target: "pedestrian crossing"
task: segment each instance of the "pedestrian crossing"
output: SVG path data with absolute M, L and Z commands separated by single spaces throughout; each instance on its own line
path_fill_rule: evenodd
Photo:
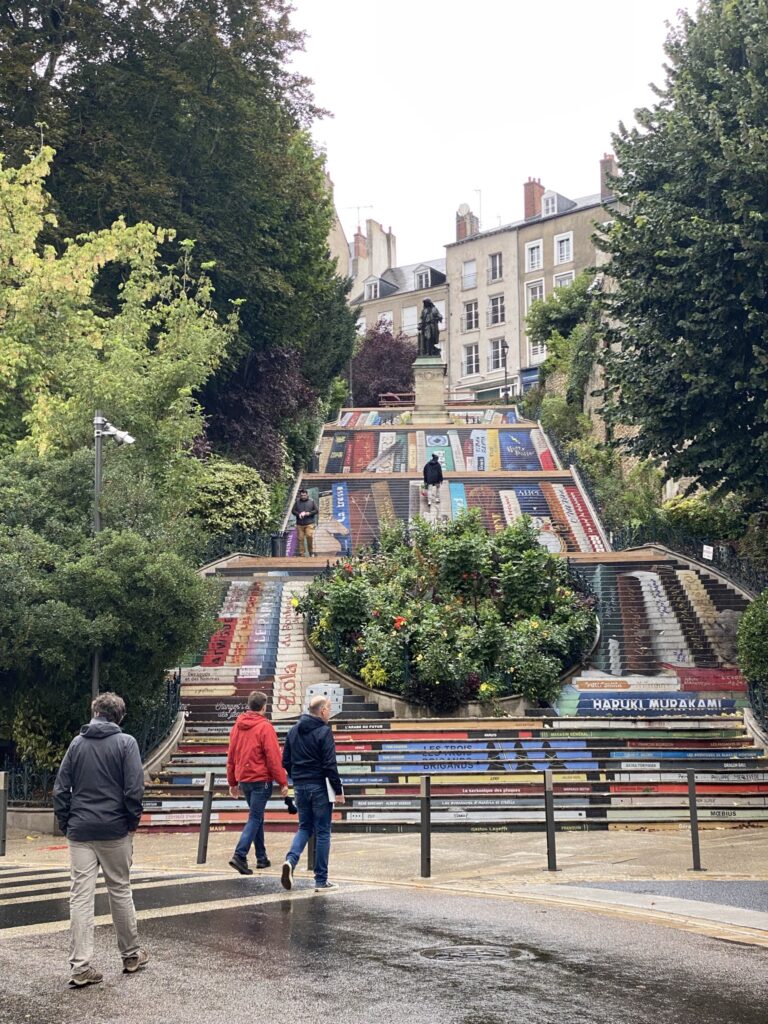
M 275 874 L 241 876 L 233 873 L 203 870 L 178 871 L 144 870 L 140 868 L 132 872 L 132 887 L 138 920 L 202 912 L 231 907 L 244 907 L 285 898 L 302 898 L 314 895 L 314 883 L 309 873 L 305 880 L 297 876 L 297 888 L 289 894 L 283 891 Z M 0 940 L 11 937 L 65 931 L 69 926 L 69 870 L 64 868 L 0 866 Z M 103 876 L 99 875 L 96 888 L 95 909 L 95 925 L 111 924 L 107 891 Z

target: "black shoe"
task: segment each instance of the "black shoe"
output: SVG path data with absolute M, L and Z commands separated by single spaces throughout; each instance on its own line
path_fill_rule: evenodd
M 241 874 L 244 875 L 253 875 L 253 870 L 248 867 L 247 860 L 235 854 L 229 861 L 229 865 Z
M 282 866 L 281 879 L 281 883 L 284 889 L 291 890 L 293 881 L 293 873 L 294 871 L 293 866 L 287 859 Z
M 256 869 L 265 869 L 270 867 L 271 863 L 269 859 L 262 860 L 256 860 Z

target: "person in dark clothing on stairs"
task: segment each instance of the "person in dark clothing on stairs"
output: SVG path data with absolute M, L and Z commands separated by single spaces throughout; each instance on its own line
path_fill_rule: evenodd
M 299 816 L 299 827 L 282 868 L 281 883 L 285 889 L 291 890 L 294 870 L 312 833 L 316 835 L 315 863 L 315 892 L 322 892 L 337 887 L 328 881 L 328 869 L 333 805 L 346 802 L 337 766 L 335 746 L 329 723 L 331 703 L 326 697 L 316 696 L 311 701 L 308 709 L 290 731 L 286 739 L 283 755 L 283 765 L 293 782 Z
M 306 488 L 302 488 L 293 507 L 292 512 L 296 519 L 297 533 L 297 556 L 301 557 L 305 556 L 305 540 L 306 542 L 306 553 L 310 558 L 313 554 L 313 539 L 318 511 L 317 505 L 309 496 Z
M 427 493 L 427 502 L 430 509 L 433 504 L 440 504 L 440 487 L 443 481 L 443 476 L 441 464 L 437 453 L 433 453 L 430 460 L 423 466 L 423 477 L 424 483 Z

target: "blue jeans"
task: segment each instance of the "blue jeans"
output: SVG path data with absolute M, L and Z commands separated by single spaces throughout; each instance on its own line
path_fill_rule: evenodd
M 315 885 L 324 885 L 328 878 L 328 869 L 331 835 L 332 811 L 333 805 L 329 802 L 326 784 L 308 783 L 294 783 L 294 789 L 299 818 L 299 827 L 286 858 L 295 868 L 313 832 L 316 836 L 315 859 Z
M 272 782 L 241 782 L 239 785 L 249 806 L 249 816 L 235 850 L 235 856 L 246 858 L 252 843 L 255 848 L 257 861 L 263 861 L 268 859 L 265 845 L 263 824 L 265 807 L 272 793 Z

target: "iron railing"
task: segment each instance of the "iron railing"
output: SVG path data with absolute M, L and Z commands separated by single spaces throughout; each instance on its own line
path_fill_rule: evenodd
M 749 698 L 753 712 L 755 716 L 764 730 L 768 732 L 768 685 L 764 682 L 755 683 L 749 681 L 748 686 Z
M 52 793 L 57 771 L 51 770 L 34 768 L 22 762 L 17 762 L 7 759 L 2 770 L 8 772 L 9 806 L 44 807 L 50 807 L 52 802 Z
M 155 706 L 140 714 L 136 722 L 128 720 L 124 731 L 133 736 L 137 740 L 142 760 L 169 735 L 179 713 L 181 704 L 180 694 L 181 684 L 178 670 L 166 683 L 161 701 Z
M 212 537 L 207 546 L 202 560 L 203 565 L 225 556 L 237 552 L 263 557 L 269 557 L 271 549 L 270 534 L 257 531 L 247 531 L 240 529 L 233 529 L 225 533 Z

